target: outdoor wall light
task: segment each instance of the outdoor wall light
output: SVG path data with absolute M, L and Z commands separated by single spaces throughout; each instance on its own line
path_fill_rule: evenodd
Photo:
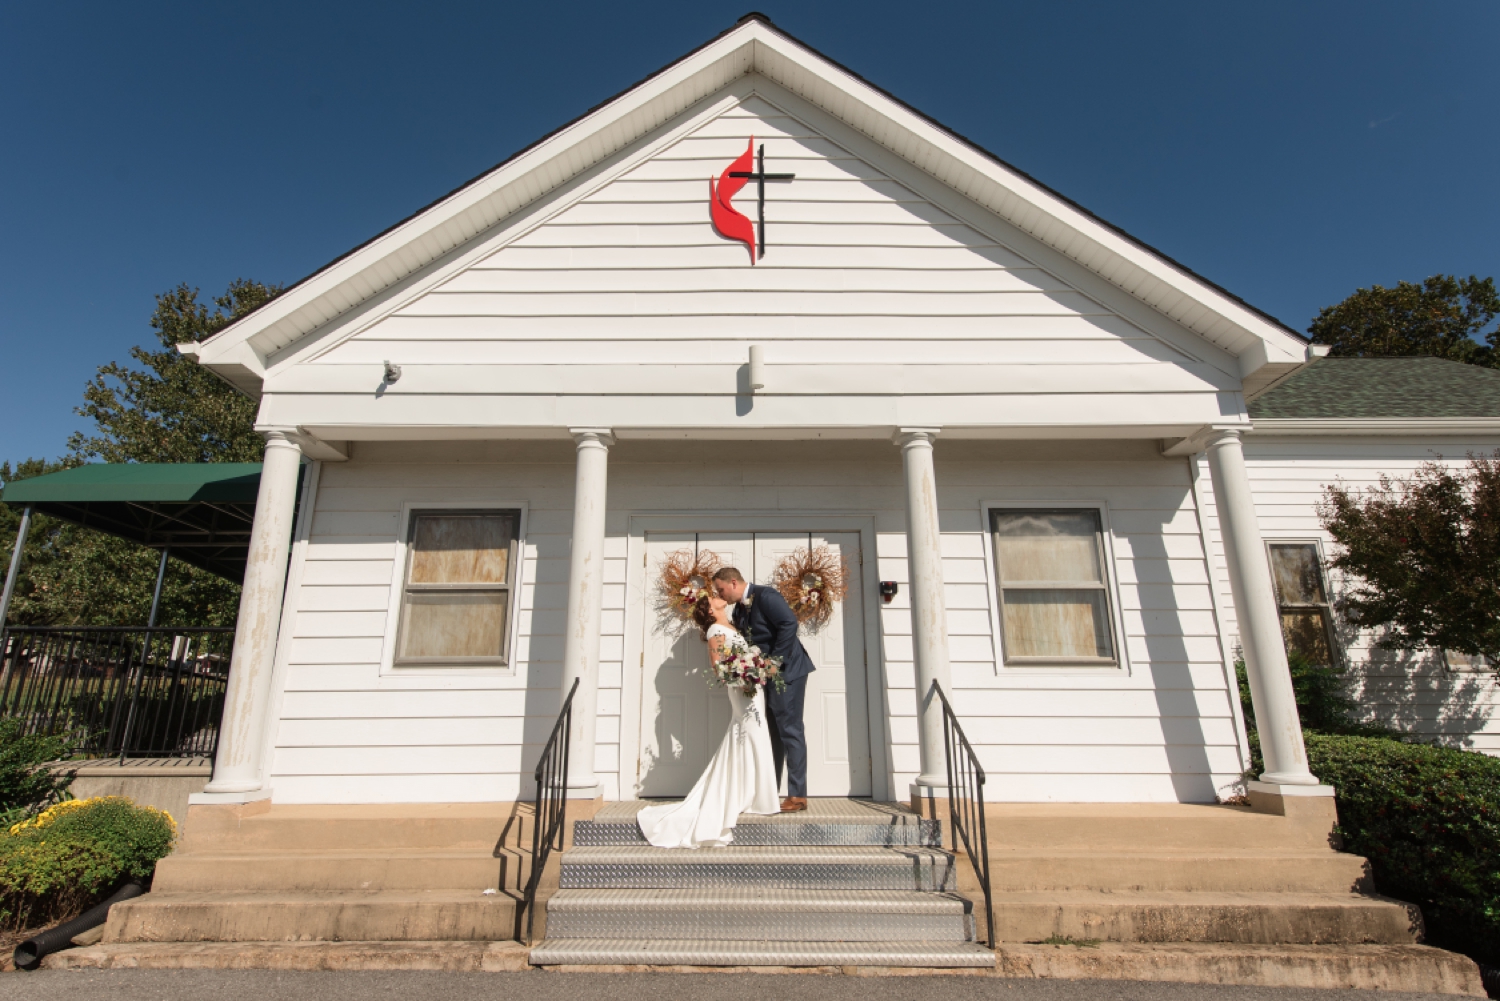
M 395 364 L 388 360 L 383 361 L 384 373 L 383 379 L 386 384 L 392 384 L 396 382 L 401 378 L 402 372 L 401 366 Z
M 891 603 L 898 592 L 898 584 L 894 581 L 881 581 L 879 584 L 879 592 L 883 602 L 887 604 Z
M 765 381 L 763 347 L 759 345 L 751 345 L 749 349 L 748 376 L 749 389 L 753 393 L 765 387 Z

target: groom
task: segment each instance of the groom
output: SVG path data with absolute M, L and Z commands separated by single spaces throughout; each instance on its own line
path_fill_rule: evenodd
M 734 606 L 733 623 L 752 645 L 759 647 L 766 655 L 782 658 L 780 671 L 786 688 L 778 693 L 773 685 L 766 685 L 764 690 L 770 723 L 769 727 L 778 785 L 784 760 L 788 773 L 788 797 L 781 802 L 781 813 L 807 810 L 806 768 L 807 755 L 803 718 L 803 709 L 807 677 L 815 668 L 798 637 L 798 622 L 786 601 L 774 588 L 747 583 L 737 568 L 725 567 L 714 574 L 713 583 L 719 597 Z

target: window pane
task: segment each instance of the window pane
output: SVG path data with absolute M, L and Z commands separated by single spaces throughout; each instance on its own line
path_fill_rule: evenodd
M 421 591 L 406 593 L 401 626 L 400 658 L 499 658 L 504 652 L 509 594 L 504 591 L 492 590 L 475 592 Z
M 1316 545 L 1310 544 L 1272 544 L 1270 548 L 1272 568 L 1281 604 L 1324 604 L 1326 600 Z
M 1000 575 L 1003 581 L 1063 581 L 1102 582 L 1097 539 L 1099 524 L 1097 512 L 995 512 L 994 527 Z
M 1325 614 L 1320 610 L 1284 610 L 1281 614 L 1282 629 L 1288 653 L 1299 653 L 1314 665 L 1329 666 L 1333 663 L 1328 643 Z
M 506 583 L 510 545 L 514 530 L 514 514 L 496 515 L 420 515 L 415 518 L 409 579 L 413 583 Z
M 1029 589 L 1007 589 L 1003 593 L 1005 639 L 1007 657 L 1068 657 L 1113 658 L 1104 592 L 1091 590 Z

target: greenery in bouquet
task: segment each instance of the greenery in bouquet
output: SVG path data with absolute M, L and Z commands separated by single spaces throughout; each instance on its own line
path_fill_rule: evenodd
M 765 655 L 758 646 L 738 645 L 734 648 L 726 651 L 712 666 L 713 677 L 712 682 L 738 688 L 747 695 L 752 695 L 757 687 L 772 685 L 778 693 L 785 690 L 786 684 L 780 670 L 784 658 Z

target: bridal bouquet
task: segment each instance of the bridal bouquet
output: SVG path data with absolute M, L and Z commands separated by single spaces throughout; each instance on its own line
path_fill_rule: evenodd
M 786 684 L 780 672 L 783 657 L 767 656 L 757 646 L 737 645 L 712 665 L 713 679 L 722 685 L 738 687 L 746 694 L 753 694 L 755 688 L 771 684 L 778 693 L 785 689 Z

